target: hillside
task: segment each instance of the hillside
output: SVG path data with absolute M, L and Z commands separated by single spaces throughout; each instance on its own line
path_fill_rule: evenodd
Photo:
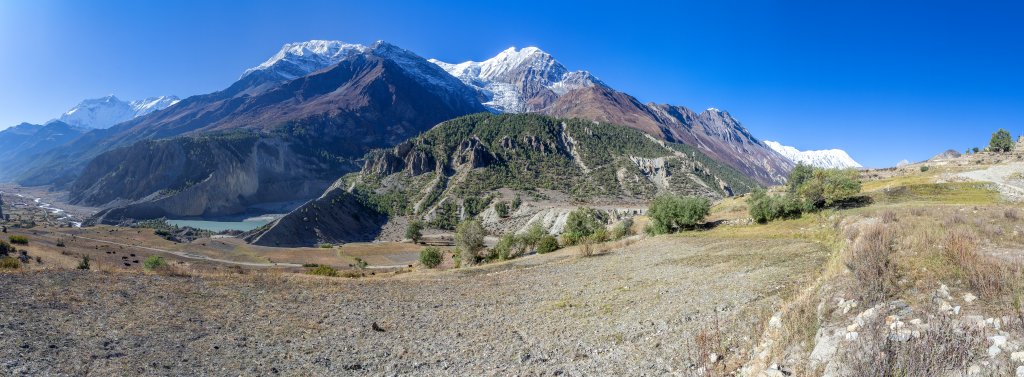
M 353 239 L 345 229 L 333 223 L 319 223 L 335 216 L 333 206 L 345 204 L 345 200 L 332 199 L 326 204 L 322 198 L 343 198 L 354 196 L 379 213 L 422 218 L 437 227 L 449 228 L 461 218 L 476 215 L 488 210 L 493 214 L 493 204 L 500 200 L 512 200 L 513 191 L 529 202 L 545 200 L 560 202 L 625 202 L 649 200 L 661 192 L 719 198 L 749 191 L 757 184 L 736 171 L 709 158 L 694 148 L 662 142 L 634 129 L 579 119 L 561 119 L 532 114 L 504 115 L 476 114 L 445 122 L 425 133 L 393 148 L 373 151 L 365 156 L 362 170 L 341 179 L 319 200 L 308 204 L 265 228 L 250 239 L 264 245 L 272 238 L 279 245 L 306 245 L 321 242 L 347 242 Z M 545 190 L 565 195 L 563 199 L 555 200 Z
M 188 98 L 170 108 L 81 138 L 64 150 L 65 155 L 43 163 L 62 164 L 74 180 L 69 187 L 73 203 L 97 206 L 133 207 L 113 210 L 118 213 L 158 216 L 190 216 L 240 213 L 248 205 L 261 202 L 302 200 L 317 196 L 336 178 L 357 168 L 354 161 L 372 148 L 389 147 L 442 121 L 470 113 L 484 111 L 472 91 L 434 65 L 392 45 L 380 43 L 361 53 L 349 55 L 332 67 L 282 83 L 258 79 L 267 72 L 255 70 L 224 92 Z M 224 135 L 255 137 L 250 146 L 239 150 L 231 143 L 215 142 Z M 194 140 L 205 140 L 201 155 L 186 153 Z M 76 155 L 89 163 L 79 170 L 65 158 Z

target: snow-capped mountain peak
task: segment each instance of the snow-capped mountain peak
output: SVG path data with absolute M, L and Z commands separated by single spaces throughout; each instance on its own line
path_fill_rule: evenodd
M 368 51 L 366 46 L 358 44 L 351 44 L 339 41 L 321 40 L 308 41 L 285 44 L 278 52 L 266 61 L 255 67 L 246 70 L 241 77 L 245 77 L 255 72 L 263 72 L 268 73 L 282 80 L 291 80 L 333 65 L 351 55 Z
M 70 125 L 78 127 L 97 129 L 107 128 L 116 124 L 172 106 L 180 101 L 176 96 L 160 96 L 130 102 L 122 101 L 113 95 L 109 95 L 104 97 L 84 100 L 60 116 L 59 120 Z
M 816 167 L 825 168 L 837 168 L 841 169 L 848 168 L 859 168 L 863 166 L 854 160 L 842 149 L 817 150 L 801 151 L 793 147 L 782 145 L 781 143 L 773 141 L 765 141 L 764 143 L 774 150 L 795 163 L 802 163 Z
M 569 71 L 548 53 L 536 47 L 527 47 L 520 49 L 511 47 L 502 51 L 492 58 L 482 61 L 468 61 L 454 64 L 432 59 L 430 61 L 477 90 L 483 98 L 484 105 L 498 112 L 524 112 L 538 110 L 554 99 L 574 89 L 604 84 L 587 71 Z

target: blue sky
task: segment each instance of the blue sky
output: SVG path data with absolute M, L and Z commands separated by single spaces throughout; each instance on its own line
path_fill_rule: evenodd
M 1016 135 L 1024 133 L 1024 4 L 1018 1 L 966 2 L 922 1 L 791 1 L 611 2 L 484 2 L 478 1 L 344 2 L 103 1 L 0 0 L 0 127 L 52 119 L 82 99 L 114 94 L 125 100 L 172 93 L 181 97 L 224 89 L 246 69 L 265 60 L 286 42 L 331 38 L 361 44 L 383 39 L 426 56 L 448 61 L 483 60 L 510 46 L 539 46 L 571 69 L 588 69 L 613 87 L 647 101 L 684 105 L 697 110 L 714 107 L 728 110 L 761 139 L 776 140 L 801 149 L 842 148 L 868 167 L 891 166 L 901 159 L 922 160 L 951 147 L 958 150 L 984 145 L 995 128 L 1008 128 Z

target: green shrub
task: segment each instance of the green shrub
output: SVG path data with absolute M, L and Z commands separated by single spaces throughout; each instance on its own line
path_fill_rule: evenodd
M 486 232 L 478 220 L 471 219 L 460 222 L 456 229 L 455 243 L 461 254 L 461 259 L 466 265 L 471 265 L 476 262 L 477 255 L 478 251 L 484 247 L 483 243 Z
M 143 265 L 144 269 L 151 271 L 167 267 L 167 263 L 164 258 L 156 255 L 151 255 L 144 260 Z
M 422 250 L 421 250 L 419 259 L 421 264 L 429 268 L 434 268 L 441 264 L 443 255 L 440 249 L 436 247 L 428 247 Z
M 333 277 L 338 277 L 338 272 L 335 268 L 328 266 L 324 265 L 320 265 L 312 269 L 307 272 L 308 274 L 313 275 Z
M 504 218 L 508 217 L 510 213 L 510 208 L 508 202 L 502 201 L 498 201 L 500 202 L 495 203 L 495 212 L 499 217 Z
M 511 204 L 511 207 L 512 211 L 518 210 L 521 206 L 522 202 L 520 195 L 517 193 L 514 198 Z
M 766 194 L 763 190 L 759 190 L 752 193 L 747 200 L 749 213 L 754 221 L 758 223 L 765 223 L 777 219 L 788 219 L 799 218 L 805 210 L 805 206 L 801 199 L 794 194 L 789 193 L 779 196 L 773 196 Z
M 632 235 L 633 218 L 626 218 L 615 225 L 610 233 L 610 239 L 616 240 Z
M 498 260 L 505 260 L 515 258 L 518 254 L 517 250 L 522 241 L 518 236 L 512 233 L 508 233 L 500 237 L 498 242 L 494 248 L 495 254 Z
M 604 229 L 604 224 L 606 220 L 606 214 L 589 207 L 581 207 L 569 213 L 562 236 L 566 244 L 573 245 L 585 239 L 590 237 L 600 229 Z
M 993 134 L 990 141 L 989 150 L 993 152 L 1008 152 L 1012 150 L 1014 146 L 1012 138 L 1009 132 L 1003 129 L 999 129 L 996 133 Z
M 979 148 L 977 147 L 973 147 L 972 150 L 974 154 L 975 152 L 975 154 L 979 152 Z
M 858 171 L 851 169 L 815 169 L 811 178 L 803 183 L 798 187 L 797 192 L 804 201 L 815 208 L 828 207 L 853 197 L 860 193 L 861 184 Z
M 710 213 L 710 202 L 704 197 L 683 197 L 672 195 L 663 195 L 654 199 L 649 206 L 648 215 L 651 219 L 651 233 L 656 234 L 662 234 L 675 232 L 680 230 L 693 228 L 705 218 Z
M 551 252 L 555 251 L 559 249 L 559 245 L 557 240 L 554 236 L 546 235 L 539 240 L 536 250 L 537 254 L 542 254 Z
M 77 269 L 84 270 L 89 270 L 90 268 L 90 258 L 87 256 L 83 256 L 78 266 L 77 265 Z
M 928 166 L 924 165 L 926 166 L 921 166 L 920 169 L 921 172 L 927 172 L 929 170 L 929 166 Z
M 413 243 L 419 243 L 422 237 L 422 231 L 424 224 L 420 221 L 411 221 L 407 226 L 405 233 L 405 237 L 413 241 Z
M 2 257 L 7 256 L 7 255 L 16 253 L 16 248 L 10 244 L 6 241 L 0 240 L 0 257 Z
M 536 249 L 539 243 L 548 233 L 539 222 L 535 222 L 528 228 L 526 232 L 519 236 L 521 242 L 524 249 L 531 250 Z
M 322 243 L 318 245 L 320 249 L 321 248 L 325 248 L 327 249 L 332 248 L 335 246 L 331 243 Z
M 787 180 L 787 190 L 792 193 L 797 193 L 800 186 L 811 179 L 815 170 L 812 166 L 802 163 L 798 163 L 790 173 Z
M 4 257 L 0 259 L 0 269 L 15 269 L 20 268 L 21 264 L 17 258 L 11 257 Z
M 368 262 L 367 262 L 361 258 L 357 257 L 353 259 L 355 260 L 355 262 L 354 267 L 355 267 L 361 270 L 366 269 L 368 266 Z
M 13 244 L 28 245 L 29 241 L 28 241 L 27 237 L 21 236 L 11 235 L 13 236 L 9 236 L 10 243 Z

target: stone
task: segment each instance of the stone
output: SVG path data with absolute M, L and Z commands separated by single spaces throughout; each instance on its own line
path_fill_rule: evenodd
M 1016 377 L 1024 377 L 1024 366 L 1018 366 L 1015 373 Z
M 988 354 L 991 358 L 995 358 L 997 356 L 1001 353 L 1001 349 L 997 346 L 993 345 L 988 348 L 987 352 Z
M 978 298 L 974 295 L 970 293 L 966 293 L 965 295 L 964 293 L 963 299 L 967 304 L 971 303 L 977 299 Z
M 1011 353 L 1011 360 L 1015 362 L 1024 362 L 1024 351 L 1017 351 L 1019 352 L 1015 352 Z
M 857 340 L 858 336 L 859 336 L 858 332 L 849 332 L 845 334 L 845 340 L 849 341 L 853 341 Z

